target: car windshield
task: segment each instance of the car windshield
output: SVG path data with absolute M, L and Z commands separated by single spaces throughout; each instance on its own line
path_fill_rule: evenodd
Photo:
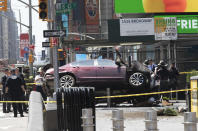
M 96 61 L 98 61 L 98 65 L 101 66 L 116 66 L 115 62 L 111 60 L 107 60 L 103 59 L 100 60 L 100 59 Z

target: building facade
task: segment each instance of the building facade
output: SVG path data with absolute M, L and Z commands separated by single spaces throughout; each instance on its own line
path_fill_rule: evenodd
M 16 20 L 16 18 L 13 11 L 11 7 L 11 3 L 12 2 L 8 1 L 8 10 L 5 12 L 0 12 L 3 15 L 0 15 L 0 59 L 8 59 L 8 63 L 11 64 L 17 63 L 19 50 L 19 43 L 17 39 L 18 39 L 18 30 L 16 22 L 10 20 L 10 19 L 15 20 Z

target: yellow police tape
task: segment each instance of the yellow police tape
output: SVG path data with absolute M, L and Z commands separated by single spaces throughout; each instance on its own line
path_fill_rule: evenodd
M 135 94 L 121 95 L 111 96 L 107 96 L 95 97 L 95 99 L 99 99 L 114 98 L 121 98 L 126 97 L 141 96 L 151 95 L 162 94 L 168 93 L 179 92 L 190 91 L 194 90 L 198 90 L 198 88 L 194 88 L 192 89 L 188 89 L 174 90 L 170 91 L 156 92 L 147 93 Z M 0 101 L 0 103 L 27 103 L 30 101 Z M 56 103 L 56 101 L 45 101 L 42 103 Z
M 40 83 L 26 83 L 26 85 L 35 85 Z
M 195 72 L 181 72 L 178 74 L 190 74 L 196 72 L 198 72 L 198 71 L 193 71 Z
M 189 89 L 175 90 L 170 91 L 156 92 L 147 93 L 135 94 L 121 95 L 111 96 L 107 96 L 95 97 L 95 99 L 111 98 L 119 98 L 126 97 L 141 96 L 151 95 L 162 94 L 176 92 L 181 92 L 194 90 L 198 90 L 198 88 L 193 88 L 195 89 Z
M 29 103 L 29 101 L 0 101 L 0 103 Z M 56 103 L 56 101 L 43 101 L 43 103 Z

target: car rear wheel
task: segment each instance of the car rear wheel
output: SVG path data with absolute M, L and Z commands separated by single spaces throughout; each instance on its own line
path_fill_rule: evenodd
M 69 88 L 74 86 L 75 84 L 75 78 L 71 75 L 65 75 L 61 77 L 60 80 L 60 87 L 65 88 Z
M 145 82 L 145 76 L 140 72 L 136 72 L 132 74 L 131 74 L 129 78 L 129 84 L 132 86 L 138 87 L 143 85 Z

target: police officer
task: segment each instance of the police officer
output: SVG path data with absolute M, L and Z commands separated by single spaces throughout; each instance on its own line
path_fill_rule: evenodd
M 177 68 L 176 69 L 175 64 L 173 61 L 169 69 L 170 75 L 170 82 L 169 86 L 171 86 L 169 88 L 174 90 L 177 89 L 177 84 L 178 86 L 177 79 L 178 81 L 179 72 Z
M 9 71 L 10 70 L 6 69 L 4 71 L 5 74 L 2 78 L 1 83 L 3 87 L 3 101 L 9 101 L 10 100 L 10 96 L 9 93 L 7 93 L 5 92 L 6 88 L 6 83 L 7 79 L 9 76 Z M 9 113 L 11 110 L 11 104 L 9 103 L 3 103 L 3 113 Z
M 156 72 L 157 75 L 160 81 L 160 91 L 168 91 L 169 90 L 168 85 L 169 75 L 169 71 L 167 69 L 167 64 L 162 60 L 161 60 L 158 65 Z M 169 94 L 165 94 L 164 96 L 169 97 Z
M 26 84 L 24 79 L 24 75 L 20 72 L 19 67 L 18 69 L 17 67 L 15 72 L 17 76 L 21 79 L 22 83 L 22 86 L 23 84 L 26 91 Z M 26 103 L 22 103 L 22 108 L 24 112 L 28 113 L 27 108 L 27 107 Z M 25 92 L 23 92 L 23 95 L 21 99 L 24 101 L 26 100 Z
M 23 92 L 25 92 L 25 90 L 24 85 L 23 85 L 21 80 L 15 73 L 15 69 L 12 69 L 11 71 L 11 75 L 12 76 L 8 77 L 6 84 L 6 93 L 9 93 L 11 97 L 11 100 L 14 101 L 20 101 L 22 100 Z M 21 117 L 24 117 L 22 109 L 22 104 L 20 103 L 12 103 L 14 112 L 14 117 L 17 117 L 17 111 L 19 112 Z

